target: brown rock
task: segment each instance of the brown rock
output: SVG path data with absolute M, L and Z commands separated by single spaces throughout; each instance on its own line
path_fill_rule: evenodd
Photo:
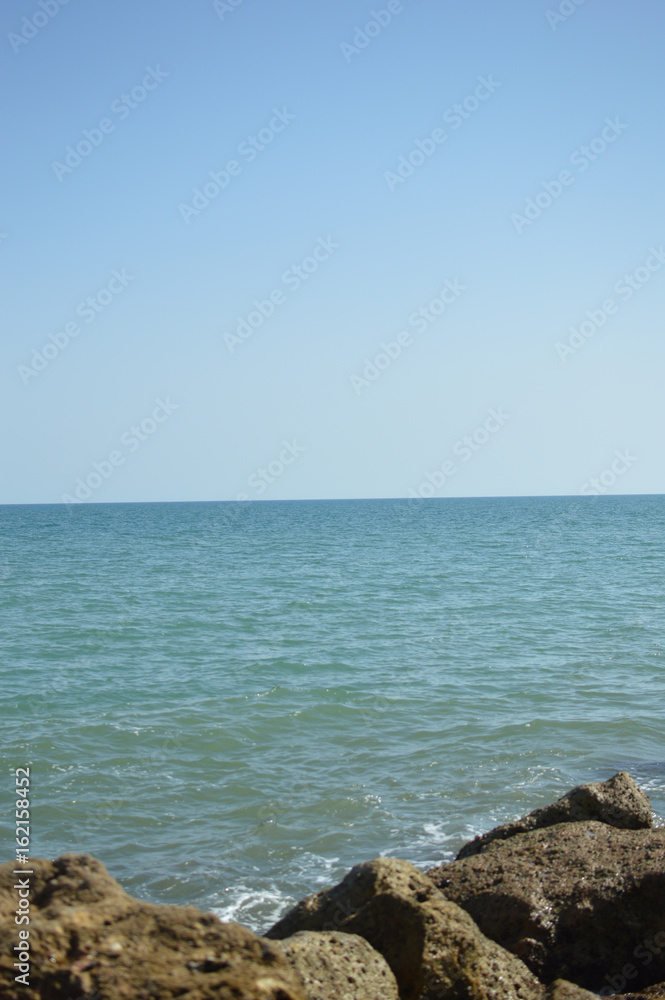
M 434 868 L 428 873 L 447 898 L 459 904 L 473 917 L 483 933 L 516 955 L 545 983 L 561 977 L 593 990 L 603 989 L 622 978 L 625 986 L 638 990 L 665 978 L 665 830 L 619 830 L 600 822 L 562 824 L 488 843 L 482 853 Z M 627 981 L 623 974 L 624 966 L 636 969 Z
M 562 979 L 558 979 L 551 983 L 548 987 L 545 994 L 545 1000 L 598 1000 L 598 994 L 593 993 L 575 984 Z
M 457 860 L 479 853 L 493 840 L 505 840 L 517 834 L 566 822 L 598 821 L 621 829 L 639 829 L 652 827 L 652 812 L 649 799 L 627 772 L 621 772 L 604 782 L 583 784 L 574 788 L 556 802 L 538 809 L 513 822 L 499 826 L 487 833 L 476 837 L 462 848 L 457 855 Z
M 135 901 L 111 878 L 99 861 L 85 855 L 66 855 L 53 862 L 36 859 L 30 862 L 30 964 L 29 987 L 15 982 L 12 949 L 18 942 L 18 928 L 13 921 L 17 902 L 15 864 L 0 865 L 0 937 L 11 944 L 0 956 L 0 997 L 4 1000 L 62 1000 L 96 993 L 98 1000 L 257 1000 L 305 1000 L 300 979 L 277 948 L 238 925 L 221 923 L 217 917 L 190 907 L 160 906 Z
M 276 947 L 281 947 L 287 959 L 302 979 L 308 1000 L 398 1000 L 399 996 L 396 980 L 385 959 L 363 938 L 357 935 L 338 932 L 320 932 L 302 931 L 280 942 Z
M 663 1000 L 665 997 L 665 983 L 661 983 L 648 987 L 638 993 L 634 993 L 622 994 L 622 1000 Z
M 541 1000 L 543 988 L 523 963 L 483 936 L 470 918 L 460 908 L 446 900 L 425 875 L 408 862 L 384 857 L 354 867 L 339 885 L 304 899 L 267 933 L 268 938 L 283 939 L 303 930 L 339 930 L 364 937 L 386 960 L 395 975 L 402 1000 L 528 1000 Z

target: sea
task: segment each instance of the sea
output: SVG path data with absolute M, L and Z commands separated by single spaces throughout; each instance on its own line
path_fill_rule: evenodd
M 148 902 L 194 905 L 262 932 L 300 898 L 340 880 L 353 865 L 380 855 L 400 857 L 425 868 L 452 857 L 474 835 L 556 799 L 579 782 L 602 780 L 625 768 L 649 794 L 659 823 L 665 815 L 665 496 L 633 496 L 256 502 L 32 505 L 0 507 L 0 643 L 2 647 L 2 860 L 14 860 L 14 770 L 30 768 L 30 856 L 53 858 L 67 852 L 87 852 L 99 858 L 128 892 Z

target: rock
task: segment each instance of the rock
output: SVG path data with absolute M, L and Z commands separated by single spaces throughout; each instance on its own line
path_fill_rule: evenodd
M 339 885 L 304 899 L 284 916 L 265 936 L 271 939 L 289 938 L 300 931 L 338 930 L 362 936 L 385 958 L 397 979 L 401 1000 L 541 1000 L 544 989 L 523 963 L 483 936 L 468 915 L 457 906 L 444 898 L 429 878 L 408 862 L 386 858 L 379 858 L 354 867 Z
M 597 821 L 622 829 L 639 829 L 652 827 L 652 812 L 649 799 L 627 772 L 621 772 L 604 782 L 583 784 L 576 787 L 554 803 L 540 808 L 513 822 L 499 826 L 484 835 L 478 836 L 464 846 L 457 855 L 458 860 L 481 852 L 493 840 L 505 840 L 517 834 L 566 822 Z
M 545 993 L 545 1000 L 598 1000 L 598 994 L 590 992 L 575 984 L 562 979 L 558 979 L 549 985 Z
M 385 959 L 361 936 L 336 931 L 330 932 L 301 931 L 282 941 L 277 947 L 281 947 L 287 959 L 302 979 L 308 1000 L 398 1000 L 399 996 L 396 980 Z
M 646 988 L 639 993 L 634 993 L 622 994 L 622 1000 L 663 1000 L 665 997 L 665 983 L 660 983 Z
M 96 994 L 96 1000 L 262 1000 L 307 1000 L 298 976 L 277 947 L 236 924 L 224 924 L 216 917 L 191 907 L 161 906 L 141 902 L 131 897 L 110 877 L 102 863 L 87 855 L 66 855 L 53 862 L 35 859 L 30 861 L 30 962 L 29 987 L 15 981 L 14 954 L 8 947 L 0 957 L 0 997 L 4 1000 L 55 1000 Z M 0 865 L 0 937 L 18 944 L 18 927 L 14 922 L 17 900 L 15 864 Z
M 480 853 L 433 869 L 427 873 L 446 897 L 464 908 L 485 934 L 517 956 L 545 983 L 561 977 L 594 991 L 619 984 L 637 991 L 665 978 L 665 829 L 643 830 L 620 830 L 600 822 L 569 822 L 491 842 Z

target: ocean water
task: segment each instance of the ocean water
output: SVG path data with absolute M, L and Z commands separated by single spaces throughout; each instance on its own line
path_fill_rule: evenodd
M 665 496 L 471 499 L 0 507 L 0 641 L 2 648 L 3 861 L 14 859 L 12 768 L 31 767 L 32 857 L 82 850 L 98 856 L 128 891 L 148 901 L 197 905 L 261 931 L 300 897 L 339 880 L 353 864 L 384 853 L 427 866 L 448 858 L 473 834 L 557 798 L 575 784 L 627 769 L 649 793 L 657 816 L 665 816 L 665 731 L 663 689 L 665 637 Z

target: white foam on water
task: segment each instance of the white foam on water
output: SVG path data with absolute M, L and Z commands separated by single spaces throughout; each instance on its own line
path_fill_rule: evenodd
M 210 911 L 225 922 L 237 922 L 256 932 L 264 931 L 278 920 L 298 900 L 281 892 L 277 888 L 257 890 L 243 884 L 227 887 L 225 894 L 228 900 L 224 906 L 210 906 Z

